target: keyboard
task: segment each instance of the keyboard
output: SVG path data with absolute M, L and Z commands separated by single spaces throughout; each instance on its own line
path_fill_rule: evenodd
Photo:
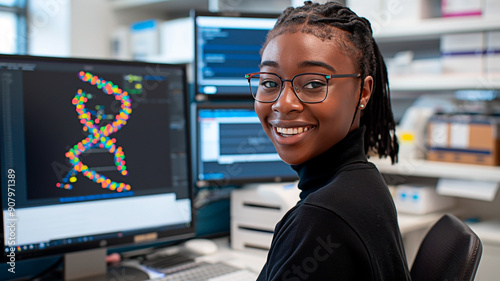
M 215 277 L 208 279 L 208 281 L 255 281 L 259 275 L 256 273 L 245 269 L 241 269 L 234 272 Z
M 171 272 L 162 271 L 167 274 L 165 277 L 154 279 L 150 279 L 150 281 L 256 281 L 258 274 L 249 270 L 238 268 L 222 262 L 212 263 L 200 262 L 189 264 L 184 264 L 180 266 L 185 268 L 176 267 L 176 269 L 170 269 Z
M 163 271 L 172 268 L 176 268 L 184 264 L 188 265 L 194 263 L 195 259 L 191 257 L 181 254 L 172 254 L 174 255 L 163 256 L 156 258 L 146 260 L 140 263 L 148 268 L 161 272 L 168 273 Z

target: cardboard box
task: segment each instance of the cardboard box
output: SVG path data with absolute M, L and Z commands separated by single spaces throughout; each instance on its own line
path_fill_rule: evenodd
M 485 49 L 484 40 L 484 34 L 481 32 L 476 32 L 474 33 L 448 34 L 441 36 L 440 47 L 443 73 L 469 73 L 478 74 L 483 72 L 483 54 Z
M 428 146 L 427 159 L 433 161 L 439 161 L 493 166 L 500 165 L 500 140 L 499 136 L 500 124 L 500 120 L 498 117 L 482 116 L 458 115 L 451 116 L 443 115 L 438 115 L 430 119 L 428 127 L 428 133 L 427 144 Z

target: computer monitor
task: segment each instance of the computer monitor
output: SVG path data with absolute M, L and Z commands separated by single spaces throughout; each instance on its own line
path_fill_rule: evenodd
M 185 66 L 121 61 L 0 55 L 0 130 L 2 136 L 0 146 L 2 226 L 1 243 L 3 251 L 1 262 L 9 262 L 50 255 L 55 255 L 88 249 L 114 247 L 188 238 L 195 234 L 193 209 L 191 160 Z
M 243 78 L 245 74 L 259 71 L 260 57 L 259 52 L 266 38 L 267 33 L 276 23 L 277 15 L 267 14 L 232 14 L 193 12 L 192 16 L 195 22 L 195 89 L 196 100 L 235 99 L 251 99 L 248 89 L 248 82 Z
M 196 162 L 196 183 L 197 187 L 212 186 L 240 185 L 249 183 L 293 181 L 298 179 L 297 173 L 287 164 L 283 162 L 277 153 L 274 146 L 265 133 L 253 108 L 253 102 L 219 102 L 213 103 L 198 104 L 196 110 L 197 157 Z

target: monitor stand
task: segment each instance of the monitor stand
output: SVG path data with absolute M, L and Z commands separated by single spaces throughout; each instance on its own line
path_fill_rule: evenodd
M 150 279 L 150 276 L 143 270 L 129 266 L 117 265 L 113 265 L 107 266 L 106 262 L 107 248 L 100 248 L 98 249 L 88 250 L 65 254 L 64 257 L 64 280 L 93 281 L 108 281 L 113 280 L 117 281 L 121 280 L 132 281 L 136 281 Z

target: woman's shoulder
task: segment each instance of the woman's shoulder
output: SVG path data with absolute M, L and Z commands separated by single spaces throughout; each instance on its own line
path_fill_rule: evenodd
M 302 240 L 306 239 L 305 232 L 310 236 L 316 236 L 323 233 L 334 233 L 338 235 L 347 231 L 352 239 L 359 236 L 355 234 L 355 230 L 350 226 L 350 222 L 346 221 L 334 210 L 320 206 L 316 204 L 311 204 L 305 201 L 299 203 L 288 211 L 283 217 L 277 225 L 275 231 L 275 239 L 281 240 L 286 236 L 285 240 L 294 239 Z
M 306 198 L 309 203 L 325 203 L 328 205 L 342 206 L 346 204 L 371 204 L 369 203 L 379 204 L 384 202 L 391 203 L 392 199 L 386 183 L 375 165 L 369 162 L 357 163 L 345 166 L 341 169 L 325 184 L 312 193 Z
M 381 219 L 390 224 L 396 223 L 397 215 L 392 197 L 388 188 L 384 180 L 374 165 L 370 163 L 368 164 L 355 164 L 359 167 L 350 167 L 338 173 L 329 183 L 312 193 L 304 200 L 304 204 L 324 208 L 341 217 L 346 221 L 350 223 L 357 224 L 361 222 L 374 222 Z

